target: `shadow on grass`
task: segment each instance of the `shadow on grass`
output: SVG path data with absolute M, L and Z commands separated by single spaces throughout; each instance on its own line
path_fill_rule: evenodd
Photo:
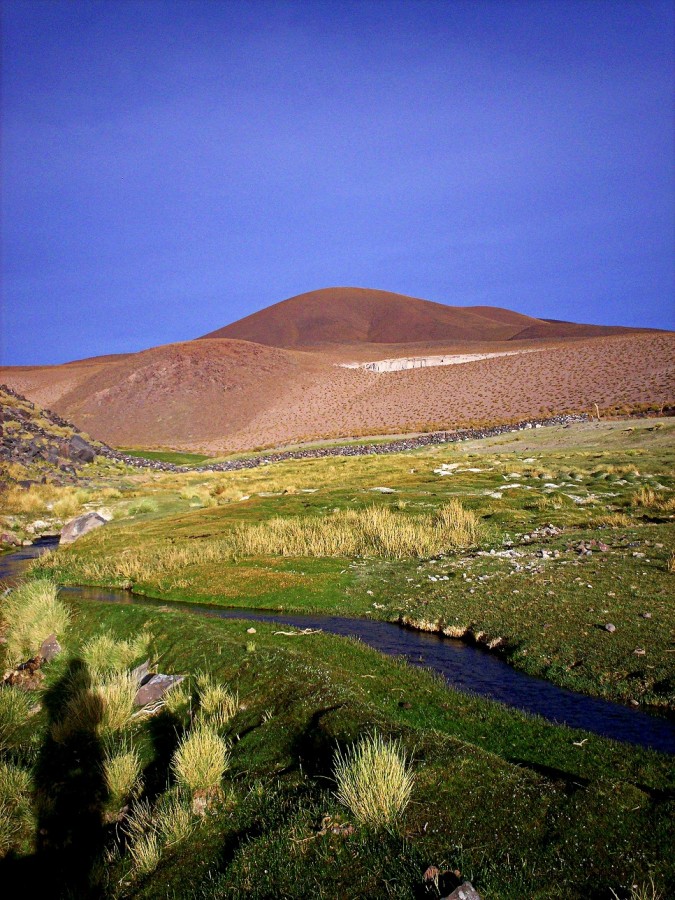
M 103 771 L 104 751 L 98 728 L 102 718 L 102 704 L 91 692 L 92 683 L 88 667 L 81 660 L 73 660 L 60 680 L 44 693 L 43 702 L 49 721 L 47 735 L 39 753 L 34 775 L 37 828 L 35 853 L 30 857 L 5 859 L 3 881 L 20 885 L 22 892 L 32 894 L 43 890 L 50 897 L 93 898 L 101 896 L 101 892 L 93 883 L 94 870 L 102 854 L 105 838 L 103 811 L 107 793 Z M 66 714 L 80 708 L 86 697 L 86 715 L 78 719 L 78 728 L 62 727 Z

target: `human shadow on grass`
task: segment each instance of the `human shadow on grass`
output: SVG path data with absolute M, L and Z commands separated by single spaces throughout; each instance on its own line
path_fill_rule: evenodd
M 48 728 L 34 769 L 36 829 L 35 853 L 28 857 L 9 859 L 5 861 L 5 879 L 35 893 L 45 890 L 45 895 L 57 898 L 95 898 L 103 895 L 92 876 L 102 854 L 105 841 L 104 807 L 108 794 L 103 770 L 104 750 L 100 735 L 103 710 L 101 698 L 93 691 L 91 675 L 85 663 L 75 658 L 69 663 L 63 676 L 43 694 L 42 702 L 48 716 Z

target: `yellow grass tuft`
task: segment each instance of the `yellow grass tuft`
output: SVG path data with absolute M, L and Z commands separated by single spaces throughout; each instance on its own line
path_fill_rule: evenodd
M 206 674 L 201 674 L 196 677 L 199 699 L 199 708 L 197 716 L 197 721 L 218 730 L 226 726 L 231 718 L 236 714 L 238 707 L 238 697 L 236 693 L 232 693 L 227 687 L 214 681 L 212 677 Z
M 31 702 L 28 694 L 16 687 L 5 686 L 0 689 L 0 751 L 8 749 L 16 745 L 18 734 L 28 718 Z
M 103 771 L 105 784 L 108 792 L 110 804 L 115 807 L 120 807 L 130 798 L 137 794 L 140 789 L 141 762 L 137 751 L 133 748 L 124 746 L 122 750 L 116 753 L 107 751 L 103 763 Z
M 43 579 L 24 583 L 10 594 L 0 606 L 0 615 L 6 627 L 6 660 L 9 665 L 15 665 L 37 654 L 43 641 L 54 632 L 60 639 L 66 630 L 70 617 L 68 610 L 57 598 L 57 586 L 49 580 Z
M 199 725 L 181 740 L 172 760 L 172 769 L 179 785 L 193 794 L 198 791 L 209 794 L 218 790 L 224 773 L 229 765 L 230 758 L 226 742 L 212 728 L 205 725 Z
M 70 697 L 66 705 L 63 718 L 52 725 L 52 737 L 58 742 L 64 742 L 78 732 L 94 734 L 101 737 L 108 737 L 123 730 L 129 725 L 134 709 L 134 700 L 138 685 L 136 679 L 128 672 L 110 672 L 102 675 L 97 673 L 97 680 L 93 682 L 87 674 L 81 675 L 73 683 Z
M 81 650 L 81 656 L 93 673 L 122 672 L 130 667 L 147 654 L 151 636 L 148 632 L 140 632 L 135 638 L 127 640 L 117 640 L 107 633 L 92 638 L 84 644 Z
M 408 760 L 398 741 L 387 742 L 376 732 L 371 736 L 361 740 L 356 746 L 346 753 L 336 752 L 334 762 L 334 773 L 337 784 L 336 796 L 340 802 L 348 808 L 359 822 L 375 827 L 385 827 L 391 825 L 404 811 L 410 799 L 414 781 Z

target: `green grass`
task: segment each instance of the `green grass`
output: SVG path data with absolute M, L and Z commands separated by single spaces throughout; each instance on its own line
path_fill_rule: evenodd
M 664 706 L 674 703 L 669 631 L 675 626 L 675 614 L 667 599 L 672 590 L 673 516 L 675 453 L 671 446 L 672 422 L 654 431 L 647 421 L 591 424 L 565 429 L 536 429 L 486 440 L 490 453 L 476 452 L 477 444 L 438 447 L 384 457 L 289 461 L 260 470 L 195 477 L 169 478 L 165 487 L 190 493 L 192 483 L 217 504 L 189 510 L 163 505 L 155 516 L 140 523 L 122 521 L 90 535 L 42 562 L 38 570 L 65 582 L 124 586 L 155 598 L 222 605 L 374 617 L 394 620 L 499 647 L 512 665 L 574 689 L 606 697 Z M 472 518 L 474 532 L 462 541 L 446 540 L 446 529 L 432 525 L 453 504 Z M 368 516 L 376 517 L 385 536 L 388 529 L 400 545 L 408 528 L 412 537 L 399 547 L 387 546 L 363 527 Z M 596 541 L 608 547 L 583 557 L 574 548 L 582 541 Z M 551 522 L 563 532 L 553 538 L 535 531 Z M 383 496 L 371 490 L 380 485 L 396 491 Z M 610 621 L 618 627 L 611 637 L 602 628 Z M 225 494 L 250 499 L 219 503 Z M 475 553 L 476 542 L 484 552 L 497 551 L 492 557 Z M 500 554 L 511 547 L 516 555 L 510 559 Z M 499 439 L 505 452 L 494 453 Z
M 671 821 L 668 798 L 675 784 L 669 758 L 550 724 L 483 700 L 449 691 L 440 680 L 357 643 L 321 634 L 300 640 L 274 634 L 275 628 L 256 622 L 257 653 L 246 653 L 246 621 L 188 620 L 178 612 L 92 605 L 72 602 L 78 638 L 86 642 L 103 627 L 119 641 L 151 630 L 165 671 L 187 673 L 208 670 L 212 683 L 233 685 L 241 702 L 224 735 L 231 743 L 229 767 L 208 783 L 219 786 L 204 816 L 195 815 L 179 785 L 167 788 L 178 749 L 186 746 L 190 735 L 168 710 L 140 722 L 131 734 L 144 770 L 144 793 L 132 803 L 129 844 L 118 843 L 119 827 L 102 832 L 108 859 L 103 891 L 123 897 L 168 897 L 268 896 L 275 890 L 285 896 L 412 896 L 427 865 L 459 870 L 486 895 L 501 900 L 519 896 L 578 897 L 653 879 L 662 891 L 674 876 L 668 852 Z M 373 830 L 335 798 L 334 763 L 336 746 L 345 758 L 375 728 L 387 746 L 397 743 L 415 777 L 409 800 L 390 833 Z M 50 725 L 46 709 L 32 725 L 40 737 Z
M 133 783 L 122 820 L 93 830 L 97 852 L 81 853 L 72 873 L 55 873 L 72 891 L 94 878 L 103 896 L 158 898 L 425 896 L 421 876 L 429 864 L 472 881 L 483 896 L 499 900 L 638 896 L 651 885 L 665 897 L 674 893 L 672 760 L 659 754 L 547 723 L 479 698 L 450 691 L 440 679 L 353 641 L 322 634 L 288 637 L 259 621 L 251 642 L 246 620 L 200 619 L 171 608 L 170 600 L 396 619 L 491 646 L 517 668 L 588 693 L 663 706 L 673 705 L 672 646 L 674 452 L 672 421 L 652 430 L 648 420 L 506 434 L 490 441 L 389 456 L 288 462 L 238 473 L 135 474 L 116 500 L 121 508 L 148 500 L 153 504 L 137 521 L 122 517 L 41 561 L 34 570 L 64 582 L 124 585 L 165 602 L 164 608 L 94 604 L 69 597 L 68 657 L 49 666 L 42 708 L 22 723 L 8 712 L 11 736 L 2 757 L 32 774 L 44 809 L 77 807 L 75 786 L 87 771 L 100 780 L 82 790 L 82 810 L 98 802 L 102 814 L 119 815 L 120 794 L 102 782 L 105 758 L 136 752 L 142 776 Z M 52 736 L 81 692 L 93 694 L 101 659 L 116 658 L 118 647 L 135 647 L 139 635 L 151 635 L 146 653 L 166 671 L 189 676 L 154 717 L 122 718 L 119 728 L 72 728 L 58 744 Z M 409 800 L 385 829 L 337 800 L 335 758 L 352 763 L 356 747 L 376 732 L 413 777 Z M 378 519 L 428 529 L 450 503 L 470 512 L 479 538 L 400 554 L 324 541 L 330 523 L 361 520 L 374 508 Z M 197 764 L 175 765 L 206 724 L 216 754 L 195 750 L 196 761 L 218 758 L 214 776 L 192 783 Z M 29 816 L 12 839 L 20 860 L 32 865 Z M 457 884 L 452 874 L 443 874 L 441 897 Z M 42 821 L 50 836 L 57 823 L 43 812 Z M 581 542 L 592 542 L 592 555 L 578 552 Z M 551 536 L 540 529 L 550 522 L 560 530 Z

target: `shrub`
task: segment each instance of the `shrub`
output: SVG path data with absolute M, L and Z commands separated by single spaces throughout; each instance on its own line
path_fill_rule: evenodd
M 57 598 L 57 588 L 54 583 L 45 579 L 27 582 L 12 592 L 1 607 L 2 618 L 7 627 L 6 640 L 6 658 L 9 665 L 14 665 L 36 655 L 42 643 L 53 632 L 60 638 L 64 633 L 68 625 L 70 617 L 69 611 Z
M 334 773 L 337 784 L 336 796 L 340 802 L 348 808 L 359 822 L 376 827 L 390 826 L 402 813 L 408 804 L 412 790 L 414 778 L 407 758 L 398 741 L 388 742 L 377 733 L 364 739 L 345 754 L 337 750 L 334 759 Z
M 199 725 L 183 738 L 179 744 L 172 761 L 172 769 L 179 785 L 193 794 L 198 791 L 206 793 L 212 793 L 218 790 L 223 775 L 229 765 L 229 754 L 226 742 L 211 728 L 205 725 Z

